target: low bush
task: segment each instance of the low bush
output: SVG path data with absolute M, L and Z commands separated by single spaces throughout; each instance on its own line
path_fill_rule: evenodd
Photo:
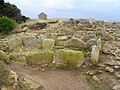
M 3 16 L 1 17 L 0 18 L 0 32 L 3 33 L 7 33 L 13 30 L 17 24 L 16 21 L 10 18 Z

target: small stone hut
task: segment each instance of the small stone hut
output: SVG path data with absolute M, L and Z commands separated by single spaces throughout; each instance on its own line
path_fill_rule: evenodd
M 48 20 L 47 19 L 47 15 L 43 12 L 42 12 L 38 15 L 38 19 Z

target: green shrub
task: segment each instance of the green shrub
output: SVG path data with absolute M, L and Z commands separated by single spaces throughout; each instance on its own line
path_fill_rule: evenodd
M 0 32 L 3 33 L 7 33 L 13 30 L 14 29 L 16 25 L 16 21 L 10 18 L 3 16 L 4 17 L 0 17 Z

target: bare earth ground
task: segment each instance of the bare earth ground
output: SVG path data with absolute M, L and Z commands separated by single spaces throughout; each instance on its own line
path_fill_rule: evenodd
M 119 84 L 118 80 L 115 79 L 114 75 L 109 73 L 110 72 L 105 72 L 104 69 L 102 73 L 98 75 L 96 74 L 98 78 L 103 82 L 99 84 L 98 82 L 94 81 L 90 75 L 87 76 L 86 74 L 82 74 L 82 72 L 85 73 L 89 71 L 95 72 L 97 68 L 98 71 L 98 67 L 94 67 L 90 65 L 90 66 L 82 67 L 81 71 L 75 70 L 62 69 L 54 68 L 56 69 L 50 68 L 42 68 L 36 69 L 36 70 L 32 68 L 33 69 L 24 66 L 20 64 L 15 63 L 11 63 L 13 64 L 8 65 L 12 70 L 18 73 L 23 75 L 26 78 L 31 80 L 37 84 L 41 85 L 45 87 L 45 90 L 112 90 L 112 87 L 115 85 Z M 107 61 L 105 60 L 110 60 L 112 59 L 111 56 L 107 55 L 101 55 L 101 63 Z
M 93 90 L 91 86 L 88 85 L 87 81 L 86 81 L 84 76 L 80 75 L 80 73 L 74 70 L 70 70 L 69 72 L 69 70 L 61 69 L 54 69 L 56 70 L 52 69 L 38 70 L 30 70 L 26 68 L 22 67 L 21 66 L 16 64 L 13 64 L 9 66 L 12 70 L 23 75 L 28 79 L 30 79 L 38 84 L 42 85 L 44 86 L 46 90 Z

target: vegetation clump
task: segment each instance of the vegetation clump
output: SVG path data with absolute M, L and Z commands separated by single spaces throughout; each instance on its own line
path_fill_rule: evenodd
M 8 70 L 2 61 L 1 63 L 0 61 L 0 89 L 3 85 L 7 85 L 8 83 L 8 78 L 9 74 L 10 74 Z
M 16 21 L 10 18 L 6 17 L 2 16 L 4 17 L 0 17 L 0 32 L 3 33 L 7 33 L 13 30 L 17 24 Z

